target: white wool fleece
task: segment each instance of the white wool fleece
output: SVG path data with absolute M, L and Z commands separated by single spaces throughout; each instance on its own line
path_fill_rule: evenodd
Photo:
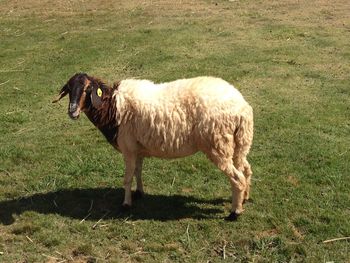
M 253 121 L 252 111 L 250 106 L 244 99 L 238 90 L 222 79 L 210 77 L 196 77 L 198 78 L 176 80 L 172 82 L 157 84 L 147 80 L 141 80 L 129 79 L 121 81 L 115 94 L 117 106 L 119 130 L 118 143 L 121 150 L 136 147 L 133 141 L 137 142 L 137 151 L 146 156 L 154 156 L 164 158 L 170 158 L 187 156 L 201 150 L 208 155 L 232 156 L 234 149 L 234 134 L 240 122 L 242 116 Z M 246 135 L 252 137 L 252 130 Z M 253 138 L 245 138 L 250 140 Z

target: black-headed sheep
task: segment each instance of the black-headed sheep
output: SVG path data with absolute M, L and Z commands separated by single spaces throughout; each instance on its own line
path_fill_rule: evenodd
M 131 185 L 134 174 L 137 181 L 137 187 L 136 194 L 143 195 L 143 187 L 141 177 L 143 157 L 174 158 L 188 156 L 200 151 L 204 153 L 229 179 L 232 191 L 232 212 L 227 219 L 234 220 L 243 212 L 243 202 L 249 198 L 252 171 L 246 157 L 249 152 L 253 138 L 253 112 L 251 107 L 234 87 L 222 79 L 210 77 L 201 77 L 177 80 L 172 82 L 157 84 L 147 80 L 126 79 L 119 82 L 110 87 L 100 80 L 82 73 L 74 75 L 61 90 L 59 96 L 54 102 L 69 94 L 69 104 L 68 113 L 71 118 L 75 119 L 79 117 L 80 112 L 84 112 L 90 120 L 104 135 L 115 148 L 122 153 L 125 164 L 124 186 L 125 190 L 124 207 L 130 207 L 132 203 Z

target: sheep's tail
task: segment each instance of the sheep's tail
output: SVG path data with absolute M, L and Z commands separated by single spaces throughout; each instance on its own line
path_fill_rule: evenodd
M 234 135 L 235 146 L 234 153 L 234 161 L 235 165 L 239 170 L 244 169 L 244 164 L 246 161 L 246 157 L 250 150 L 252 144 L 253 138 L 253 112 L 252 107 L 248 105 L 241 115 L 239 123 Z

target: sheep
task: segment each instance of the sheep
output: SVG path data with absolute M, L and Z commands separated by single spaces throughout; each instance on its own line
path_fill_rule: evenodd
M 250 150 L 253 138 L 253 109 L 245 100 L 239 91 L 227 82 L 219 78 L 209 77 L 199 77 L 188 79 L 182 79 L 171 82 L 156 84 L 148 80 L 127 79 L 117 82 L 111 87 L 99 79 L 83 73 L 78 73 L 71 77 L 61 90 L 56 102 L 68 94 L 69 98 L 68 115 L 74 120 L 78 118 L 81 112 L 85 113 L 88 118 L 103 134 L 109 143 L 122 154 L 125 166 L 124 185 L 125 193 L 122 207 L 127 210 L 132 204 L 132 193 L 131 189 L 133 176 L 135 176 L 137 184 L 134 198 L 142 197 L 144 193 L 141 176 L 143 159 L 146 157 L 173 158 L 185 157 L 201 151 L 227 176 L 231 185 L 232 197 L 232 203 L 231 212 L 226 219 L 234 221 L 244 211 L 243 204 L 249 198 L 252 172 L 247 156 Z

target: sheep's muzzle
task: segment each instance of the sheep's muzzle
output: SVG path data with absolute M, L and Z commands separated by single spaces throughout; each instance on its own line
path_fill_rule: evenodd
M 68 112 L 69 117 L 74 120 L 78 119 L 80 114 L 80 109 L 77 103 L 69 103 L 69 107 Z

